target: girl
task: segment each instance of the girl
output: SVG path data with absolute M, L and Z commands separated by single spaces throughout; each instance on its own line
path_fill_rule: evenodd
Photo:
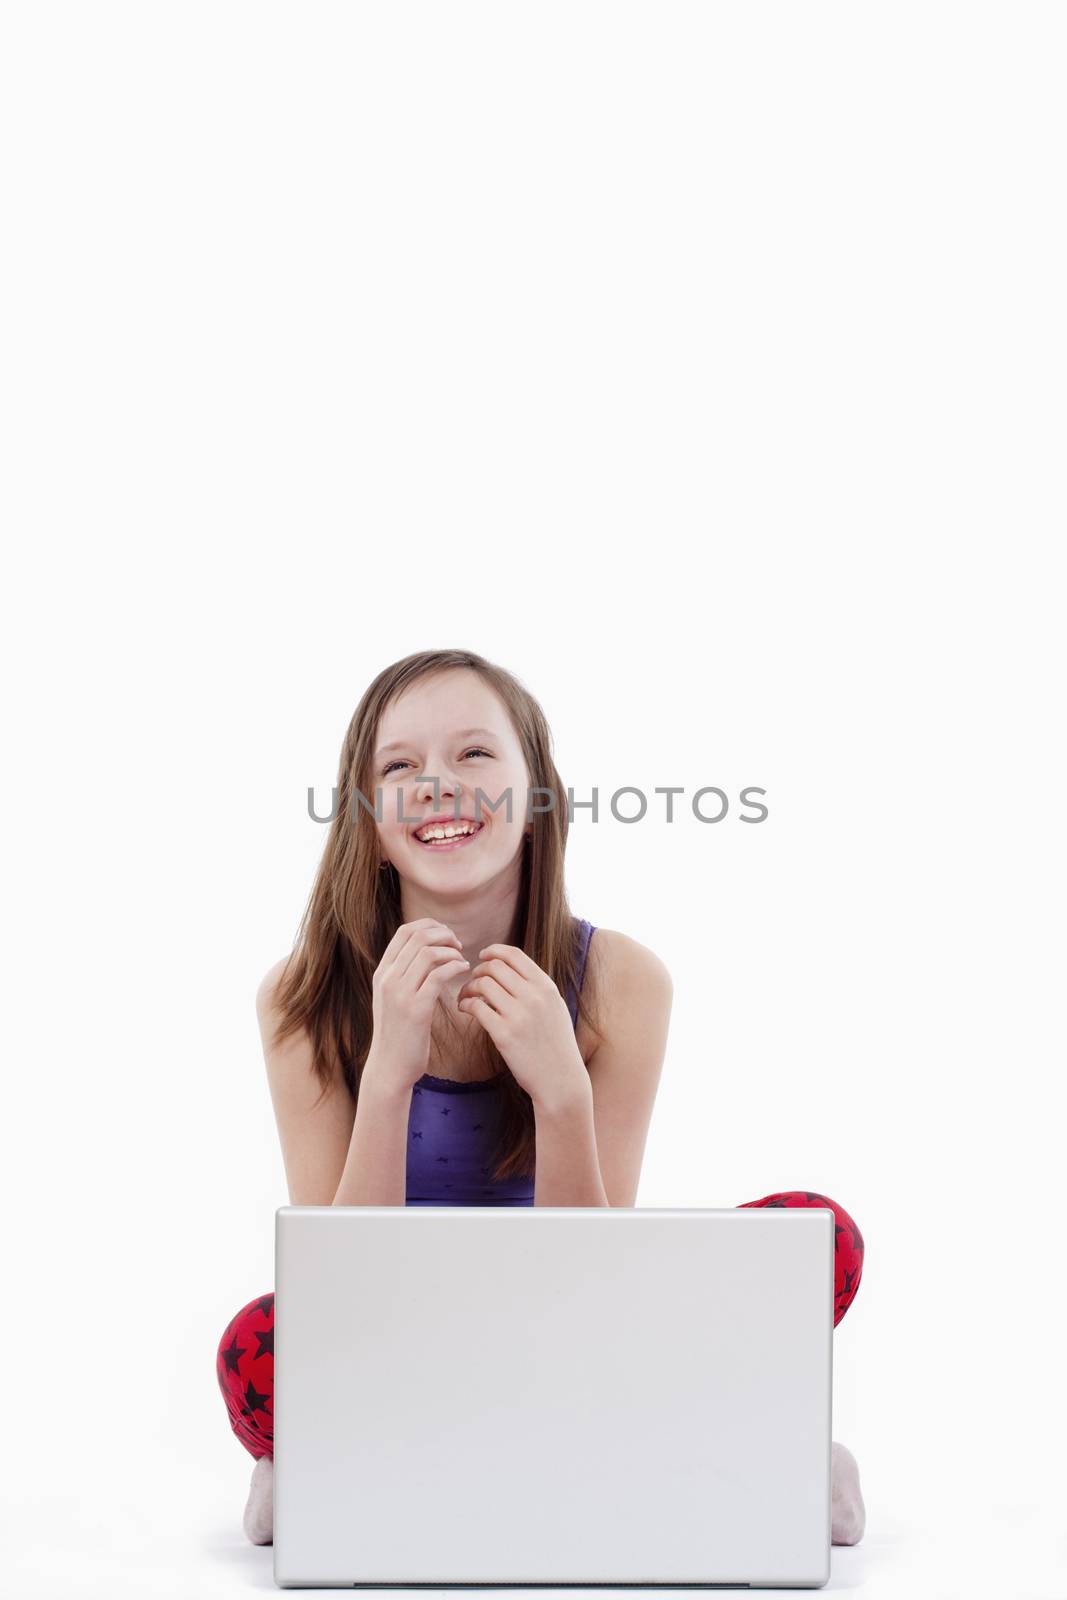
M 354 712 L 342 750 L 334 815 L 295 949 L 266 974 L 256 997 L 268 1079 L 292 1205 L 478 1205 L 633 1206 L 667 1039 L 672 999 L 671 975 L 653 952 L 626 935 L 572 917 L 563 880 L 568 798 L 552 759 L 550 733 L 538 702 L 511 674 L 472 652 L 443 650 L 412 654 L 378 674 Z M 273 1542 L 273 1293 L 252 1300 L 231 1319 L 218 1346 L 216 1371 L 233 1432 L 256 1460 L 243 1528 L 253 1543 Z M 862 1235 L 844 1209 L 819 1192 L 786 1190 L 744 1204 L 751 1206 L 829 1205 L 836 1214 L 835 1326 L 855 1297 L 863 1265 Z M 857 1543 L 865 1520 L 854 1459 L 833 1444 L 833 1540 Z

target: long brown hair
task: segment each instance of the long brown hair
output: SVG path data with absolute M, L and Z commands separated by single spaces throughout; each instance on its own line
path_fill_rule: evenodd
M 380 871 L 374 812 L 373 757 L 380 721 L 386 707 L 415 681 L 456 667 L 478 673 L 505 704 L 523 752 L 532 792 L 541 791 L 537 804 L 551 806 L 533 813 L 522 848 L 521 880 L 513 928 L 504 941 L 524 950 L 555 982 L 563 995 L 575 993 L 580 1015 L 595 1032 L 592 985 L 577 990 L 578 921 L 568 909 L 563 862 L 569 821 L 567 795 L 552 758 L 550 729 L 538 701 L 512 674 L 475 653 L 456 649 L 413 653 L 382 670 L 365 691 L 349 723 L 341 753 L 334 811 L 312 892 L 273 998 L 279 1019 L 274 1044 L 304 1027 L 313 1043 L 313 1067 L 326 1095 L 339 1073 L 355 1101 L 373 1036 L 372 976 L 401 920 L 399 880 L 393 864 Z M 493 1177 L 499 1179 L 534 1173 L 535 1127 L 532 1099 L 517 1081 L 487 1032 L 476 1025 L 470 1030 L 470 1060 L 483 1067 L 481 1077 L 501 1073 L 502 1123 Z M 449 1032 L 448 1020 L 438 1006 L 433 1039 Z M 366 806 L 353 796 L 364 794 Z

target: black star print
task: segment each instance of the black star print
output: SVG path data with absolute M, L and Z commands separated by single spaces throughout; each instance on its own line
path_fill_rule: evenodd
M 265 1318 L 269 1317 L 272 1314 L 274 1305 L 274 1295 L 267 1295 L 257 1302 L 257 1307 Z
M 446 1116 L 450 1114 L 450 1108 L 441 1108 L 441 1115 Z
M 246 1352 L 245 1348 L 238 1347 L 235 1334 L 231 1344 L 220 1352 L 222 1359 L 229 1371 L 239 1374 L 239 1358 Z
M 274 1336 L 274 1327 L 267 1330 L 255 1332 L 255 1336 L 259 1342 L 259 1348 L 252 1359 L 257 1360 L 265 1354 L 273 1356 L 274 1352 L 273 1340 Z
M 850 1293 L 856 1278 L 856 1272 L 850 1272 L 846 1270 L 844 1274 L 843 1293 L 846 1294 Z
M 424 1134 L 420 1131 L 413 1131 L 412 1136 L 413 1139 L 418 1138 L 422 1138 Z
M 422 1091 L 420 1087 L 415 1087 L 413 1091 L 414 1095 L 421 1095 Z
M 259 1394 L 250 1380 L 246 1385 L 244 1398 L 245 1404 L 241 1414 L 252 1416 L 257 1409 L 267 1411 L 266 1403 L 270 1397 L 267 1393 Z
M 785 1207 L 788 1203 L 783 1199 L 771 1199 L 766 1204 L 766 1208 L 770 1208 Z
M 438 1156 L 437 1159 L 438 1162 L 446 1162 L 447 1164 L 449 1158 L 445 1156 Z
M 805 1196 L 808 1201 L 821 1201 L 825 1202 L 826 1197 L 818 1193 L 810 1191 L 805 1191 Z

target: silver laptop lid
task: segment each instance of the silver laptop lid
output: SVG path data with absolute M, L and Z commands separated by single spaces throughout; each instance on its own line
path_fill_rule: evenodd
M 274 1575 L 279 1586 L 741 1584 L 819 1587 L 829 1579 L 834 1216 L 828 1208 L 706 1209 L 286 1206 L 276 1211 Z

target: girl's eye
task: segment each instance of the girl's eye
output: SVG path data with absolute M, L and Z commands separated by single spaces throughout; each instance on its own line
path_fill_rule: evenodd
M 407 765 L 408 763 L 401 761 L 389 762 L 383 772 L 383 776 L 389 775 L 394 767 Z M 470 755 L 474 754 L 486 756 L 491 754 L 487 751 L 476 746 L 475 748 L 466 752 L 463 759 Z

